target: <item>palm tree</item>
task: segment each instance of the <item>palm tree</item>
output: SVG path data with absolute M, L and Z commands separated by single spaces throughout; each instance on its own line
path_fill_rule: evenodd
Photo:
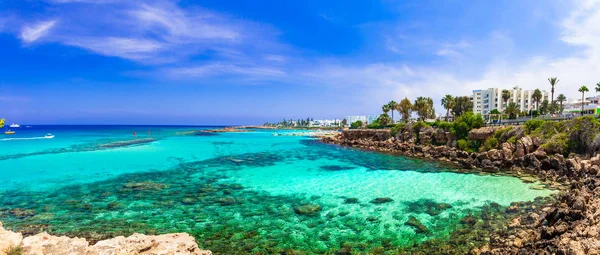
M 583 116 L 584 110 L 584 100 L 585 100 L 584 96 L 585 92 L 589 92 L 589 89 L 584 85 L 582 86 L 577 90 L 582 93 L 582 103 L 581 101 L 582 107 L 581 105 L 582 109 L 581 113 Z
M 441 103 L 443 107 L 447 110 L 446 119 L 446 121 L 448 121 L 450 109 L 452 109 L 455 105 L 455 101 L 453 96 L 448 94 L 443 98 L 441 99 Z
M 551 105 L 554 101 L 553 102 L 554 96 L 553 98 L 554 94 L 554 89 L 555 85 L 560 81 L 556 78 L 558 77 L 551 77 L 553 78 L 548 78 L 548 80 L 551 85 L 551 102 L 550 100 Z
M 595 91 L 598 92 L 600 92 L 600 83 L 599 81 L 596 85 Z
M 514 102 L 512 102 L 508 104 L 505 110 L 505 114 L 507 114 L 510 116 L 507 118 L 511 119 L 515 119 L 520 112 L 520 107 Z
M 560 113 L 562 114 L 564 109 L 563 106 L 563 102 L 567 99 L 564 94 L 559 94 L 557 98 L 557 100 L 560 104 Z
M 6 119 L 2 118 L 0 120 L 0 129 L 3 128 L 4 128 L 5 120 Z
M 507 101 L 510 99 L 511 95 L 510 96 L 510 91 L 506 90 L 504 90 L 503 89 L 502 94 L 501 96 L 503 100 L 505 105 L 506 105 Z
M 391 118 L 393 124 L 394 122 L 394 112 L 397 107 L 397 103 L 393 100 L 388 103 L 388 108 L 390 109 L 391 113 Z
M 399 104 L 397 105 L 398 111 L 402 116 L 402 120 L 407 123 L 410 118 L 413 110 L 413 106 L 411 101 L 407 98 L 406 98 L 402 100 L 401 100 Z
M 532 95 L 532 98 L 533 100 L 536 104 L 536 110 L 539 111 L 539 103 L 540 103 L 542 98 L 542 94 L 540 90 L 538 89 L 536 89 Z
M 390 111 L 389 106 L 390 105 L 386 104 L 382 106 L 382 111 L 386 114 Z

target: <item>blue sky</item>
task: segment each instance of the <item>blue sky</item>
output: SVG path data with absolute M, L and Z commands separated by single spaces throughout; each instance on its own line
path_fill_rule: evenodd
M 405 97 L 430 96 L 436 101 L 438 114 L 444 112 L 438 102 L 444 94 L 469 95 L 473 89 L 496 87 L 548 88 L 547 77 L 556 76 L 561 80 L 556 90 L 570 97 L 578 96 L 576 88 L 584 84 L 591 88 L 600 78 L 600 1 L 533 0 L 529 1 L 390 1 L 230 1 L 214 0 L 198 1 L 52 0 L 0 0 L 0 104 L 0 115 L 10 122 L 34 124 L 256 124 L 288 118 L 329 118 L 380 113 L 380 105 L 392 99 L 398 101 Z

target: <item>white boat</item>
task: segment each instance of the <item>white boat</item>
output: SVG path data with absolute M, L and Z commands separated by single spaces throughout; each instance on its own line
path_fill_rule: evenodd
M 49 139 L 54 138 L 54 135 L 53 135 L 49 133 L 43 138 L 45 138 Z
M 12 124 L 8 127 L 13 128 L 18 128 L 21 126 L 18 124 L 12 123 L 14 124 Z

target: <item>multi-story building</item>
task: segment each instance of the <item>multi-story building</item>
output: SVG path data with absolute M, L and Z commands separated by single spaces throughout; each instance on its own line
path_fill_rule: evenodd
M 506 103 L 502 98 L 502 93 L 503 89 L 497 88 L 492 88 L 480 90 L 474 90 L 472 98 L 473 104 L 473 112 L 481 114 L 487 114 L 494 109 L 498 109 L 501 113 L 504 111 L 509 103 L 514 102 L 519 106 L 521 111 L 537 110 L 536 105 L 532 98 L 534 90 L 527 90 L 517 87 L 508 90 L 511 96 Z M 544 90 L 542 92 L 542 98 L 540 101 L 540 106 L 542 101 L 546 100 L 550 101 L 550 93 Z
M 349 124 L 353 123 L 357 121 L 362 121 L 360 122 L 366 123 L 368 119 L 367 120 L 367 116 L 347 116 L 346 119 L 348 124 Z
M 367 123 L 370 123 L 368 124 L 375 122 L 379 117 L 379 115 L 369 115 L 367 119 Z
M 324 119 L 322 120 L 314 120 L 311 126 L 315 126 L 328 127 L 338 126 L 341 124 L 342 120 L 338 119 Z

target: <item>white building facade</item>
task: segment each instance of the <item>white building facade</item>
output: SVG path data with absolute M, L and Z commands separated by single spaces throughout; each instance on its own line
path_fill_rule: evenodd
M 487 114 L 494 109 L 498 109 L 501 113 L 504 111 L 509 103 L 514 102 L 519 106 L 521 111 L 537 110 L 536 103 L 532 100 L 532 96 L 535 90 L 527 90 L 517 87 L 510 89 L 506 89 L 510 92 L 511 98 L 505 103 L 502 97 L 502 91 L 505 89 L 497 88 L 492 88 L 480 90 L 473 90 L 472 103 L 473 101 L 473 112 L 480 114 Z M 541 105 L 542 101 L 546 100 L 550 101 L 550 93 L 542 89 L 542 98 L 539 105 Z
M 367 116 L 347 116 L 346 118 L 348 126 L 349 125 L 357 121 L 360 121 L 364 123 L 367 123 Z

